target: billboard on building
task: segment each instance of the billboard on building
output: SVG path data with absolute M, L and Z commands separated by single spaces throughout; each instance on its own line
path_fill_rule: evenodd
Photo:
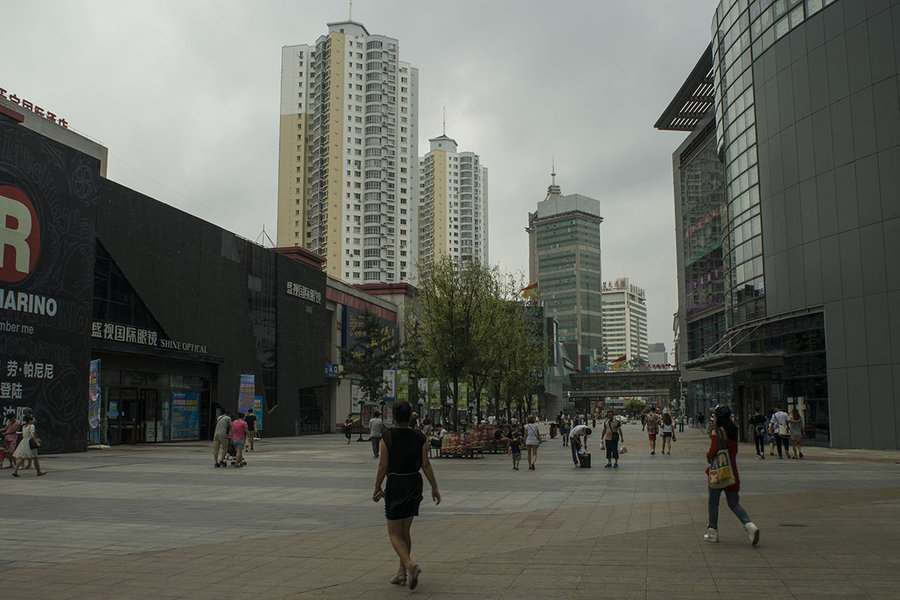
M 86 450 L 88 434 L 88 397 L 96 209 L 99 192 L 99 161 L 7 121 L 0 122 L 0 407 L 21 412 L 28 406 L 34 411 L 43 452 Z

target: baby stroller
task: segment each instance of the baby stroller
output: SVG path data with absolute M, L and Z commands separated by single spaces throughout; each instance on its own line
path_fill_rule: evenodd
M 237 461 L 236 454 L 236 448 L 233 439 L 229 436 L 228 447 L 225 460 L 226 465 L 230 465 L 237 468 L 242 467 L 247 465 L 246 460 L 242 460 L 239 464 Z

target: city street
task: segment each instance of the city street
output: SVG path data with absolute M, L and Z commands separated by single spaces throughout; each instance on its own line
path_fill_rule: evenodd
M 507 455 L 487 455 L 482 459 L 433 459 L 443 502 L 435 508 L 426 489 L 420 517 L 413 524 L 413 556 L 423 570 L 417 590 L 387 584 L 398 562 L 386 535 L 382 504 L 371 501 L 376 462 L 369 443 L 331 435 L 261 440 L 244 469 L 214 469 L 209 443 L 150 445 L 42 457 L 48 477 L 35 478 L 33 469 L 15 480 L 8 469 L 0 471 L 1 538 L 5 551 L 0 558 L 2 597 L 67 599 L 130 598 L 342 598 L 504 599 L 585 598 L 900 598 L 900 453 L 805 448 L 805 460 L 754 460 L 752 446 L 742 445 L 738 463 L 743 482 L 741 501 L 761 530 L 761 543 L 754 549 L 722 499 L 719 544 L 704 543 L 707 490 L 703 471 L 706 440 L 696 429 L 680 434 L 671 455 L 650 456 L 640 425 L 624 426 L 627 450 L 617 471 L 604 469 L 598 440 L 591 440 L 594 469 L 576 469 L 559 437 L 541 445 L 536 471 L 513 471 Z

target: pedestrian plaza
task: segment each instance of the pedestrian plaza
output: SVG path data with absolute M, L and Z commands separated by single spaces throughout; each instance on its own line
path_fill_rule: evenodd
M 144 445 L 41 457 L 49 476 L 37 478 L 32 470 L 13 480 L 8 469 L 0 471 L 1 538 L 6 551 L 0 557 L 2 597 L 67 599 L 152 598 L 159 600 L 246 597 L 257 599 L 306 598 L 536 599 L 651 598 L 670 599 L 899 598 L 900 590 L 900 453 L 804 448 L 804 460 L 755 460 L 752 445 L 742 444 L 737 461 L 742 481 L 741 502 L 761 530 L 760 546 L 752 547 L 722 499 L 718 545 L 703 542 L 708 502 L 703 463 L 707 440 L 697 429 L 680 433 L 671 455 L 651 455 L 639 423 L 623 427 L 627 448 L 618 470 L 604 469 L 599 440 L 590 440 L 594 468 L 576 469 L 560 438 L 544 439 L 534 471 L 514 471 L 505 453 L 472 459 L 432 459 L 443 501 L 435 508 L 428 493 L 412 529 L 412 555 L 423 570 L 417 590 L 387 584 L 398 563 L 387 537 L 382 503 L 371 502 L 376 464 L 368 442 L 347 442 L 340 434 L 262 440 L 247 458 L 247 468 L 214 469 L 210 443 Z

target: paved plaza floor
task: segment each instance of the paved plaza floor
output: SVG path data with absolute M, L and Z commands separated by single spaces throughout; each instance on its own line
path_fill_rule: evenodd
M 482 459 L 434 459 L 443 502 L 436 508 L 427 497 L 413 526 L 413 557 L 423 568 L 417 590 L 387 584 L 398 562 L 386 536 L 382 503 L 371 502 L 376 463 L 369 444 L 331 435 L 262 440 L 243 469 L 215 469 L 208 442 L 126 447 L 41 458 L 49 476 L 36 478 L 33 470 L 14 480 L 7 469 L 0 471 L 0 598 L 86 599 L 325 598 L 515 599 L 659 598 L 663 599 L 900 598 L 900 453 L 805 448 L 803 460 L 754 460 L 753 447 L 742 445 L 738 460 L 742 481 L 741 502 L 761 529 L 760 545 L 751 548 L 738 522 L 722 501 L 719 545 L 702 541 L 707 519 L 707 491 L 703 470 L 706 439 L 695 429 L 680 435 L 671 455 L 650 455 L 639 424 L 623 428 L 629 452 L 622 456 L 620 470 L 604 470 L 598 441 L 593 441 L 594 469 L 576 469 L 560 438 L 544 441 L 535 471 L 513 471 L 507 455 L 488 455 Z

